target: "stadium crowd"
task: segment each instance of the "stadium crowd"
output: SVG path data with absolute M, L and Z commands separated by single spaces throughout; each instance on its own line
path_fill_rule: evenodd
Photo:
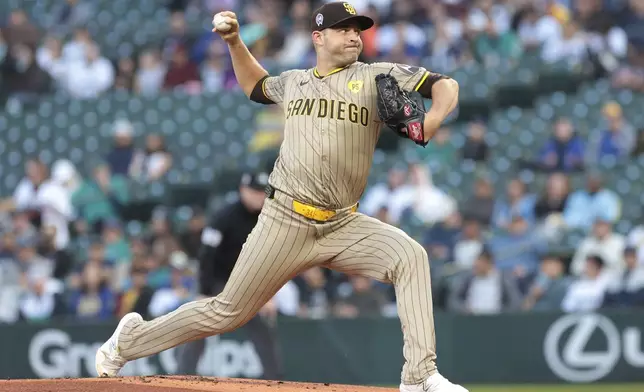
M 431 164 L 448 166 L 467 159 L 485 166 L 488 156 L 485 118 L 470 124 L 466 143 L 459 152 L 453 145 L 448 125 L 423 152 L 423 160 L 390 170 L 388 182 L 369 186 L 361 203 L 361 211 L 395 225 L 406 219 L 417 219 L 426 226 L 423 242 L 432 263 L 436 307 L 447 311 L 480 314 L 501 312 L 549 310 L 584 311 L 607 306 L 644 306 L 644 221 L 625 236 L 613 230 L 622 213 L 620 195 L 605 186 L 600 175 L 586 168 L 607 155 L 626 160 L 643 152 L 644 124 L 633 124 L 617 102 L 605 102 L 603 117 L 588 141 L 580 137 L 569 120 L 561 117 L 552 126 L 552 136 L 534 160 L 520 161 L 521 168 L 543 172 L 548 176 L 546 189 L 529 189 L 519 178 L 511 180 L 506 190 L 496 190 L 486 178 L 479 179 L 471 196 L 461 203 L 432 181 Z M 137 236 L 129 236 L 119 213 L 130 197 L 126 179 L 143 182 L 163 179 L 174 161 L 161 135 L 148 134 L 145 145 L 134 145 L 131 124 L 122 118 L 114 123 L 114 147 L 87 179 L 68 161 L 61 159 L 49 168 L 35 157 L 26 163 L 24 179 L 0 204 L 0 322 L 35 321 L 58 317 L 110 320 L 134 309 L 148 318 L 161 315 L 196 297 L 196 258 L 207 215 L 201 207 L 190 207 L 187 226 L 177 230 L 168 210 L 159 205 L 147 226 Z M 171 15 L 164 40 L 141 45 L 128 57 L 107 58 L 88 30 L 96 12 L 90 0 L 68 0 L 37 22 L 19 8 L 7 16 L 0 30 L 0 97 L 5 101 L 36 102 L 43 94 L 62 93 L 77 99 L 91 99 L 119 88 L 150 97 L 164 90 L 181 88 L 193 94 L 237 89 L 225 44 L 209 31 L 193 31 L 184 14 L 194 8 L 207 15 L 229 8 L 241 15 L 243 39 L 267 69 L 309 68 L 315 62 L 307 27 L 313 4 L 305 0 L 278 1 L 204 0 L 166 2 Z M 503 61 L 517 61 L 524 53 L 538 51 L 545 62 L 565 60 L 573 64 L 600 63 L 615 87 L 644 91 L 644 2 L 637 0 L 354 0 L 353 5 L 378 21 L 375 28 L 363 33 L 365 62 L 380 59 L 421 65 L 444 74 L 473 62 L 493 67 Z M 274 298 L 275 311 L 288 316 L 306 317 L 395 315 L 395 296 L 390 287 L 364 278 L 343 276 L 316 267 L 289 282 Z M 575 229 L 586 233 L 569 262 L 551 249 L 563 232 Z M 585 189 L 571 189 L 568 174 L 584 172 L 588 181 Z

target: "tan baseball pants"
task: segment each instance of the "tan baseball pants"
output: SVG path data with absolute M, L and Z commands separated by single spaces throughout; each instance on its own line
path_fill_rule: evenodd
M 128 361 L 155 354 L 187 342 L 235 330 L 249 321 L 264 304 L 289 280 L 309 268 L 319 266 L 349 274 L 366 276 L 380 281 L 394 284 L 397 300 L 397 306 L 404 336 L 402 382 L 406 384 L 419 384 L 436 372 L 435 337 L 429 263 L 425 249 L 399 229 L 362 214 L 353 212 L 349 209 L 341 211 L 329 221 L 320 223 L 308 219 L 292 211 L 293 200 L 277 190 L 274 199 L 267 199 L 257 225 L 248 237 L 224 291 L 215 297 L 187 303 L 171 313 L 143 323 L 132 323 L 125 326 L 119 338 L 120 355 Z

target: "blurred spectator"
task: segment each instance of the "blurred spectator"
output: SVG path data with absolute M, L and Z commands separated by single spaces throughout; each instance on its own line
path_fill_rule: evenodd
M 510 27 L 511 17 L 507 7 L 503 4 L 499 4 L 493 0 L 475 0 L 467 16 L 467 27 L 470 32 L 474 34 L 482 33 L 489 28 L 490 23 L 498 33 L 503 33 L 508 31 Z
M 311 45 L 310 28 L 308 24 L 308 20 L 311 15 L 306 2 L 300 1 L 295 3 L 294 10 L 301 10 L 294 20 L 294 25 L 285 40 L 284 44 L 276 56 L 277 61 L 280 66 L 286 68 L 297 68 L 303 66 L 303 54 L 311 51 Z M 365 33 L 371 31 L 367 30 Z
M 462 218 L 459 212 L 455 211 L 447 217 L 444 221 L 432 226 L 429 230 L 427 230 L 424 236 L 423 244 L 428 252 L 429 258 L 432 262 L 452 262 L 454 259 L 454 250 L 460 235 L 462 228 Z
M 100 241 L 96 241 L 91 244 L 88 249 L 87 254 L 87 259 L 85 264 L 94 264 L 98 265 L 111 266 L 114 264 L 114 260 L 111 260 L 106 257 L 105 250 L 105 245 Z
M 516 60 L 522 56 L 523 52 L 520 40 L 514 32 L 510 31 L 503 32 L 498 30 L 494 23 L 491 20 L 487 25 L 485 31 L 478 34 L 474 39 L 474 52 L 477 60 L 487 67 L 492 67 L 506 61 Z
M 115 300 L 115 294 L 110 288 L 100 264 L 88 263 L 83 270 L 79 287 L 71 292 L 69 302 L 70 311 L 79 319 L 109 320 L 114 316 Z
M 592 228 L 594 222 L 600 217 L 615 224 L 621 216 L 621 202 L 619 196 L 613 191 L 604 187 L 602 179 L 600 175 L 596 173 L 592 173 L 587 176 L 586 189 L 580 189 L 572 193 L 568 199 L 565 206 L 564 215 L 565 222 L 568 227 L 588 231 Z
M 519 309 L 521 302 L 521 297 L 514 279 L 496 268 L 494 258 L 488 251 L 482 251 L 475 261 L 471 270 L 458 281 L 454 285 L 451 291 L 448 306 L 451 311 L 469 314 L 492 314 Z
M 50 35 L 41 46 L 36 50 L 36 62 L 41 69 L 47 72 L 54 81 L 57 88 L 60 88 L 65 86 L 67 82 L 68 73 L 67 71 L 68 63 L 62 54 L 62 44 L 61 40 Z
M 38 279 L 44 277 L 48 278 L 52 276 L 54 271 L 54 265 L 53 260 L 44 257 L 37 253 L 37 237 L 23 237 L 17 239 L 16 256 L 25 279 L 29 280 Z
M 445 72 L 449 72 L 461 64 L 464 65 L 467 61 L 467 56 L 471 57 L 471 53 L 468 42 L 464 39 L 463 24 L 458 20 L 450 16 L 443 5 L 439 3 L 434 6 L 428 8 L 428 12 L 432 20 L 435 34 L 434 39 L 428 41 L 428 49 L 431 54 L 430 63 L 431 68 Z
M 282 315 L 292 317 L 296 317 L 300 309 L 300 305 L 299 290 L 296 284 L 291 279 L 276 293 L 272 300 L 274 302 L 277 312 Z
M 548 39 L 543 46 L 541 55 L 543 60 L 548 63 L 554 63 L 560 61 L 566 61 L 570 64 L 574 65 L 578 65 L 587 59 L 587 52 L 588 50 L 584 32 L 580 30 L 578 23 L 572 19 L 563 24 L 561 33 L 553 36 Z
M 636 133 L 636 138 L 637 138 L 635 146 L 632 152 L 631 158 L 632 157 L 638 157 L 644 155 L 644 128 L 640 128 Z
M 586 312 L 596 310 L 601 307 L 610 282 L 609 278 L 605 273 L 605 263 L 602 257 L 590 254 L 583 258 L 579 264 L 582 269 L 579 274 L 579 278 L 572 283 L 562 302 L 562 310 L 566 312 Z
M 393 194 L 404 185 L 407 179 L 407 172 L 403 169 L 398 167 L 394 167 L 389 170 L 387 183 L 379 183 L 374 185 L 367 190 L 360 205 L 362 212 L 370 216 L 375 216 L 382 207 L 387 207 Z
M 192 208 L 190 219 L 189 219 L 186 230 L 183 231 L 180 236 L 180 242 L 184 251 L 192 259 L 196 259 L 198 256 L 199 250 L 201 246 L 201 236 L 206 223 L 206 215 L 202 208 L 196 206 Z
M 521 283 L 531 277 L 536 271 L 538 267 L 540 257 L 547 251 L 545 239 L 523 218 L 518 216 L 514 216 L 507 230 L 499 233 L 492 237 L 488 244 L 490 250 L 494 256 L 496 265 L 501 271 L 512 273 Z
M 63 286 L 61 282 L 52 278 L 54 267 L 53 261 L 40 256 L 37 252 L 37 238 L 32 237 L 18 239 L 17 244 L 17 257 L 20 264 L 21 273 L 21 283 L 23 291 L 20 297 L 20 316 L 22 319 L 35 321 L 45 319 L 60 311 L 60 295 L 63 290 Z
M 533 224 L 535 219 L 534 213 L 536 201 L 536 195 L 527 193 L 525 183 L 518 179 L 513 179 L 508 184 L 506 188 L 506 194 L 504 198 L 500 197 L 496 199 L 492 216 L 492 224 L 495 228 L 506 229 L 511 222 L 514 216 L 519 216 L 526 220 L 528 224 Z
M 493 186 L 489 180 L 484 178 L 479 178 L 474 185 L 474 191 L 471 197 L 467 198 L 460 209 L 461 213 L 468 219 L 473 219 L 479 221 L 484 226 L 489 226 L 491 222 L 495 204 L 494 194 L 494 190 Z
M 463 224 L 463 229 L 454 247 L 454 263 L 457 268 L 466 270 L 472 268 L 477 258 L 483 250 L 485 240 L 483 236 L 480 223 L 475 220 L 466 220 Z
M 101 231 L 94 225 L 102 223 L 102 221 L 119 217 L 121 212 L 129 200 L 129 195 L 128 184 L 125 177 L 117 175 L 112 175 L 109 168 L 106 164 L 99 164 L 93 171 L 93 178 L 85 180 L 81 186 L 72 194 L 72 204 L 78 216 L 97 232 Z
M 62 52 L 64 60 L 70 63 L 86 61 L 88 48 L 95 44 L 88 29 L 85 27 L 79 27 L 74 30 L 72 39 L 68 41 L 63 45 Z
M 175 11 L 170 16 L 169 27 L 170 25 L 170 30 L 168 34 L 161 44 L 162 58 L 165 62 L 175 61 L 175 52 L 181 47 L 183 51 L 183 57 L 185 57 L 187 62 L 187 49 L 192 48 L 195 43 L 195 37 L 189 32 L 185 18 L 185 14 L 180 11 Z
M 430 167 L 445 168 L 452 167 L 456 157 L 456 151 L 454 146 L 450 141 L 451 130 L 446 127 L 442 127 L 437 132 L 435 136 L 422 152 L 424 161 L 428 163 Z
M 640 37 L 644 37 L 644 3 L 639 0 L 631 0 L 625 6 L 620 18 L 621 26 L 623 27 L 629 38 Z
M 163 88 L 170 89 L 182 86 L 194 82 L 199 82 L 200 80 L 199 70 L 196 64 L 192 63 L 189 59 L 185 48 L 181 46 L 174 48 L 171 62 L 164 80 Z
M 529 289 L 526 297 L 523 303 L 523 310 L 546 311 L 556 311 L 560 309 L 563 300 L 567 293 L 572 282 L 571 278 L 565 274 L 565 268 L 563 262 L 559 257 L 552 255 L 546 255 L 543 259 L 540 265 L 540 270 L 534 282 Z
M 335 304 L 334 311 L 335 316 L 343 318 L 370 317 L 382 316 L 383 309 L 387 302 L 386 296 L 380 291 L 374 288 L 373 281 L 369 278 L 361 276 L 353 276 L 350 278 L 351 288 L 351 292 L 347 297 L 340 300 Z
M 121 318 L 126 314 L 130 312 L 136 312 L 140 314 L 145 318 L 149 318 L 148 310 L 152 296 L 154 292 L 147 284 L 147 271 L 141 266 L 135 266 L 133 265 L 130 271 L 128 282 L 126 284 L 121 295 L 120 295 L 117 307 L 117 317 Z
M 540 220 L 556 218 L 558 220 L 563 219 L 562 216 L 569 197 L 570 189 L 569 179 L 563 173 L 553 173 L 548 178 L 545 191 L 539 198 L 536 203 L 534 213 L 536 218 Z
M 105 245 L 105 258 L 117 264 L 128 264 L 131 260 L 131 251 L 128 243 L 122 232 L 122 227 L 119 221 L 114 219 L 108 219 L 103 222 L 102 240 Z
M 14 98 L 25 103 L 34 102 L 38 99 L 39 95 L 50 92 L 52 87 L 52 80 L 48 73 L 40 68 L 35 58 L 34 51 L 27 46 L 22 44 L 11 45 L 8 56 L 2 65 L 2 72 L 6 79 L 4 88 L 7 92 L 10 98 Z
M 180 258 L 171 258 L 171 266 L 172 270 L 171 287 L 161 288 L 154 293 L 149 304 L 148 312 L 151 317 L 157 317 L 170 312 L 182 305 L 194 299 L 195 295 L 191 290 L 194 282 L 189 273 L 187 256 Z
M 638 262 L 636 249 L 632 248 L 625 248 L 624 253 L 625 269 L 622 275 L 616 276 L 614 281 L 609 288 L 605 299 L 604 306 L 621 307 L 644 306 L 644 266 Z
M 20 238 L 36 236 L 38 233 L 35 227 L 31 224 L 29 213 L 24 211 L 17 211 L 12 214 L 12 219 L 10 232 Z
M 488 147 L 485 141 L 486 125 L 482 122 L 472 122 L 469 126 L 468 138 L 466 140 L 461 152 L 462 159 L 478 162 L 482 162 L 488 160 Z
M 611 81 L 613 87 L 618 88 L 627 89 L 640 92 L 644 91 L 644 49 L 641 47 L 635 47 L 634 45 L 630 45 L 628 52 L 628 61 L 617 66 L 612 70 Z
M 132 164 L 137 151 L 133 144 L 133 132 L 134 132 L 132 124 L 127 119 L 120 119 L 114 122 L 113 128 L 114 142 L 111 150 L 106 157 L 106 161 L 109 166 L 110 170 L 113 175 L 127 176 L 130 175 L 133 168 Z
M 585 0 L 581 1 L 577 0 L 574 4 L 577 19 L 581 24 L 586 32 L 587 40 L 589 47 L 593 52 L 603 54 L 611 54 L 620 59 L 626 56 L 628 40 L 626 34 L 622 28 L 616 25 L 616 21 L 613 14 L 602 10 L 602 0 Z
M 368 61 L 371 61 L 377 58 L 378 54 L 378 30 L 381 24 L 381 18 L 377 6 L 371 2 L 363 12 L 364 15 L 369 17 L 374 21 L 374 25 L 369 29 L 361 33 L 361 37 L 363 44 L 363 50 L 361 55 Z M 293 4 L 291 15 L 294 19 L 301 15 L 306 20 L 311 15 L 307 0 L 299 0 Z M 293 47 L 295 43 L 291 43 L 290 46 Z M 287 36 L 287 43 L 289 39 Z
M 70 32 L 75 27 L 86 25 L 90 20 L 94 14 L 93 6 L 89 0 L 65 0 L 65 2 L 57 2 L 54 6 L 53 10 L 47 15 L 49 17 L 46 24 L 49 30 L 61 35 L 64 35 Z
M 75 255 L 66 248 L 57 249 L 56 242 L 56 229 L 50 226 L 42 228 L 40 235 L 40 240 L 38 244 L 37 251 L 39 254 L 53 262 L 53 268 L 52 277 L 56 279 L 63 280 L 71 271 L 75 263 Z
M 172 155 L 168 150 L 162 135 L 151 133 L 146 138 L 146 146 L 144 151 L 138 152 L 134 157 L 132 164 L 131 173 L 132 177 L 140 181 L 155 181 L 161 179 L 168 171 L 172 165 Z
M 555 124 L 554 130 L 554 134 L 541 150 L 538 162 L 526 166 L 549 172 L 554 171 L 572 172 L 582 170 L 584 161 L 585 147 L 581 139 L 576 133 L 570 120 L 566 118 L 559 118 Z
M 73 98 L 84 99 L 96 98 L 113 86 L 115 79 L 115 72 L 114 67 L 108 59 L 102 56 L 98 45 L 94 43 L 90 43 L 85 46 L 85 57 L 79 60 L 71 60 L 68 66 L 68 76 L 66 79 L 66 87 L 67 91 Z
M 21 271 L 17 260 L 16 239 L 16 235 L 11 232 L 3 232 L 0 238 L 0 323 L 12 323 L 17 321 L 19 317 L 19 303 L 21 292 Z
M 323 271 L 318 266 L 307 270 L 301 274 L 294 280 L 298 287 L 300 292 L 301 306 L 299 316 L 305 318 L 316 319 L 325 318 L 328 314 L 332 299 L 329 294 L 325 289 L 327 281 Z
M 65 249 L 68 245 L 70 240 L 69 225 L 71 221 L 75 218 L 75 214 L 71 201 L 72 194 L 77 189 L 81 182 L 81 178 L 76 169 L 70 161 L 66 160 L 57 160 L 53 165 L 50 179 L 44 183 L 38 188 L 36 196 L 36 203 L 41 215 L 41 227 L 53 227 L 55 230 L 55 239 L 56 249 Z
M 442 221 L 456 209 L 456 201 L 449 195 L 434 185 L 431 173 L 427 167 L 419 164 L 411 164 L 409 168 L 409 174 L 410 182 L 397 189 L 391 196 L 388 207 L 389 215 L 392 222 L 396 224 L 402 220 L 413 217 L 428 225 Z
M 34 322 L 47 320 L 61 313 L 64 313 L 64 306 L 62 303 L 62 295 L 64 287 L 61 282 L 51 278 L 43 276 L 29 276 L 26 280 L 23 286 L 24 290 L 20 299 L 20 318 L 27 321 Z
M 395 56 L 398 49 L 403 57 L 395 61 L 402 62 L 414 62 L 406 59 L 407 56 L 414 57 L 419 57 L 422 52 L 422 48 L 426 46 L 426 37 L 424 32 L 420 27 L 405 20 L 401 19 L 393 23 L 380 26 L 377 31 L 376 42 L 377 42 L 378 52 L 381 56 Z
M 124 57 L 119 59 L 117 64 L 117 68 L 114 86 L 117 89 L 129 91 L 133 90 L 134 84 L 135 65 L 133 59 L 129 57 Z
M 635 249 L 637 253 L 638 262 L 644 266 L 644 224 L 639 224 L 632 229 L 628 234 L 627 241 L 627 246 Z
M 203 83 L 203 87 L 204 91 L 213 92 L 219 91 L 225 88 L 228 69 L 227 58 L 223 52 L 226 49 L 219 44 L 219 42 L 214 42 L 209 48 L 207 56 L 205 60 L 200 67 L 200 78 Z
M 172 231 L 169 213 L 164 207 L 157 207 L 152 213 L 148 232 L 143 237 L 147 244 L 154 247 L 156 242 L 166 243 L 169 238 L 172 237 Z M 163 256 L 167 255 L 167 252 L 162 252 L 158 255 Z
M 160 55 L 157 51 L 147 50 L 140 54 L 138 62 L 139 66 L 136 70 L 134 76 L 134 89 L 137 93 L 148 96 L 153 96 L 160 92 L 163 86 L 165 79 L 167 70 L 165 65 L 161 60 Z
M 612 101 L 605 104 L 602 111 L 604 120 L 601 125 L 605 128 L 595 130 L 594 140 L 592 140 L 592 145 L 589 149 L 589 158 L 591 163 L 599 162 L 603 157 L 614 157 L 620 159 L 629 157 L 635 146 L 636 136 L 634 127 L 624 119 L 621 106 L 616 102 Z
M 45 164 L 37 159 L 29 159 L 24 163 L 25 171 L 25 177 L 22 178 L 14 190 L 12 197 L 4 200 L 0 203 L 0 210 L 5 211 L 21 211 L 26 212 L 32 216 L 35 214 L 39 214 L 36 197 L 38 188 L 48 179 L 48 169 Z
M 40 36 L 41 34 L 38 28 L 30 22 L 28 17 L 24 10 L 18 9 L 14 9 L 9 16 L 8 24 L 3 29 L 3 34 L 7 42 L 10 49 L 16 46 L 25 46 L 32 51 L 35 50 L 40 40 Z
M 596 255 L 602 259 L 602 268 L 606 271 L 612 274 L 621 274 L 624 266 L 623 255 L 625 247 L 625 238 L 621 234 L 613 232 L 612 222 L 600 217 L 595 220 L 592 232 L 588 237 L 581 241 L 574 256 L 571 266 L 571 273 L 580 277 L 584 273 L 586 259 L 591 255 Z
M 264 17 L 263 24 L 266 29 L 265 37 L 267 37 L 266 48 L 266 56 L 271 57 L 277 55 L 279 51 L 285 44 L 286 34 L 280 21 L 281 17 L 278 10 L 272 7 L 264 12 Z M 293 32 L 293 30 L 297 31 L 295 28 L 288 32 L 290 36 Z M 295 27 L 297 27 L 297 19 L 295 22 Z M 305 17 L 304 21 L 308 21 Z M 306 26 L 307 23 L 303 22 Z M 310 34 L 309 36 L 309 42 L 310 40 Z
M 523 11 L 522 19 L 518 26 L 518 34 L 522 44 L 526 50 L 536 50 L 541 48 L 545 43 L 550 42 L 561 35 L 561 26 L 556 18 L 546 13 L 545 4 L 536 2 L 527 6 Z

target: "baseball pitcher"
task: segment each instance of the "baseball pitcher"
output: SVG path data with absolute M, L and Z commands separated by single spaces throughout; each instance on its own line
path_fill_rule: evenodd
M 401 376 L 400 392 L 466 392 L 465 388 L 454 384 L 439 374 L 436 367 L 436 348 L 428 256 L 423 247 L 399 229 L 357 212 L 357 204 L 365 188 L 377 140 L 383 124 L 418 145 L 425 146 L 458 102 L 458 84 L 453 79 L 418 67 L 392 63 L 365 64 L 357 61 L 362 49 L 360 33 L 374 25 L 372 19 L 361 15 L 348 2 L 331 2 L 314 11 L 311 18 L 311 37 L 318 58 L 314 69 L 288 71 L 270 77 L 239 38 L 239 26 L 234 12 L 224 12 L 214 16 L 214 30 L 227 42 L 237 80 L 246 95 L 255 102 L 280 105 L 285 115 L 284 139 L 267 188 L 267 198 L 257 223 L 245 243 L 226 286 L 219 295 L 185 304 L 175 311 L 150 321 L 144 321 L 140 315 L 132 312 L 122 318 L 113 334 L 96 353 L 97 375 L 104 377 L 116 376 L 126 362 L 157 353 L 191 341 L 234 330 L 248 322 L 285 283 L 308 268 L 319 266 L 350 274 L 358 274 L 394 285 L 404 340 L 403 353 L 405 360 Z M 430 110 L 425 112 L 423 104 L 408 92 L 414 91 L 433 101 Z

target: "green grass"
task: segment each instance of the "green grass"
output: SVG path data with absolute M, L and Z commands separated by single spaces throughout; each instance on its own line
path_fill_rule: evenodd
M 644 384 L 581 384 L 577 385 L 539 385 L 493 386 L 489 385 L 481 386 L 467 386 L 470 392 L 640 392 L 644 391 Z

